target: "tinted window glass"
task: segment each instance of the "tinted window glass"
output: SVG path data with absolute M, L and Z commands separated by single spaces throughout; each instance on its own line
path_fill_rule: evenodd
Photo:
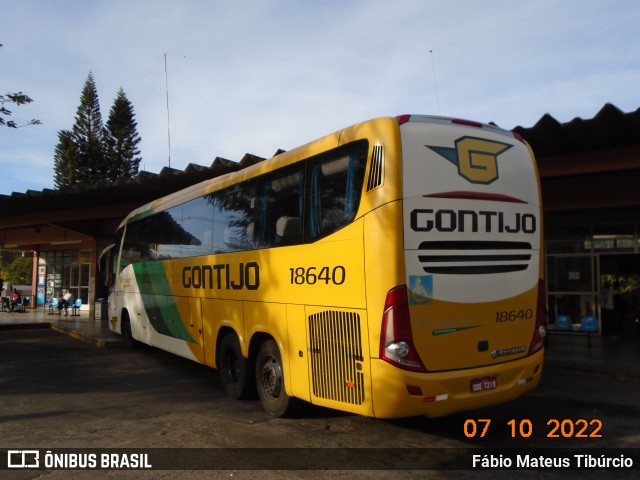
M 214 208 L 214 223 L 213 252 L 217 253 L 247 250 L 254 248 L 254 232 L 255 228 L 254 213 L 256 203 L 255 196 L 255 181 L 248 181 L 216 193 L 210 197 Z
M 267 247 L 277 245 L 290 245 L 302 242 L 302 219 L 304 180 L 304 163 L 276 171 L 261 178 L 259 185 L 258 220 L 256 236 L 256 241 L 259 247 Z
M 340 156 L 311 162 L 309 168 L 308 207 L 308 226 L 309 236 L 311 240 L 330 234 L 352 221 L 356 215 L 360 200 L 366 163 L 366 150 L 361 150 Z
M 338 230 L 354 219 L 360 202 L 367 152 L 367 141 L 361 141 L 278 170 L 260 177 L 193 200 L 127 225 L 121 264 L 122 269 L 131 262 L 161 260 L 239 251 L 283 245 L 292 245 L 315 240 Z

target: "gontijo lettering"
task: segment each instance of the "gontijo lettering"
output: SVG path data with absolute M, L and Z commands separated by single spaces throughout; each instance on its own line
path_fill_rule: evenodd
M 517 213 L 507 214 L 499 211 L 442 209 L 438 210 L 428 209 L 415 209 L 411 212 L 410 219 L 412 229 L 417 232 L 429 232 L 433 230 L 441 232 L 461 232 L 510 233 L 523 233 L 532 234 L 536 232 L 537 228 L 536 216 L 529 213 Z
M 257 262 L 248 262 L 235 265 L 225 264 L 199 265 L 184 267 L 182 271 L 182 284 L 184 288 L 240 290 L 244 289 L 251 290 L 258 290 L 260 283 L 260 269 Z

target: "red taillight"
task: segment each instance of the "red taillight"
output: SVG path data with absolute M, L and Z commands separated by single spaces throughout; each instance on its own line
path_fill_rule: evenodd
M 515 138 L 523 143 L 525 143 L 526 142 L 523 136 L 522 135 L 514 131 L 512 131 L 512 133 Z
M 407 114 L 403 114 L 405 115 L 400 115 L 396 117 L 396 119 L 399 125 L 402 125 L 409 122 L 410 120 L 411 115 Z
M 537 315 L 535 328 L 529 350 L 529 356 L 540 350 L 543 346 L 546 333 L 545 285 L 544 280 L 539 280 L 538 287 Z
M 494 201 L 510 203 L 517 203 L 526 204 L 527 202 L 523 200 L 503 194 L 463 191 L 454 191 L 450 192 L 446 192 L 429 194 L 422 195 L 425 197 L 442 198 L 463 199 L 487 201 Z
M 482 128 L 482 123 L 468 120 L 460 119 L 452 119 L 451 123 L 468 126 Z
M 401 285 L 389 291 L 386 298 L 382 324 L 380 343 L 380 358 L 400 368 L 413 371 L 425 372 L 426 370 L 414 346 L 412 335 L 407 294 L 405 285 Z

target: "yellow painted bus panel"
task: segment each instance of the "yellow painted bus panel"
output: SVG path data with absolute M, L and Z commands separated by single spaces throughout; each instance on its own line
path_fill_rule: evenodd
M 411 313 L 414 344 L 426 368 L 431 371 L 452 370 L 499 363 L 523 357 L 527 354 L 533 335 L 537 314 L 536 307 L 538 291 L 537 287 L 516 296 L 493 302 L 467 304 L 432 300 L 425 306 L 411 306 Z
M 222 328 L 230 328 L 235 331 L 239 338 L 241 347 L 244 355 L 247 355 L 248 350 L 244 335 L 244 328 L 243 309 L 241 301 L 235 301 L 215 299 L 203 299 L 202 304 L 203 334 L 204 352 L 205 363 L 210 366 L 216 367 L 216 344 L 218 334 Z
M 287 319 L 287 327 L 289 343 L 289 360 L 290 378 L 294 379 L 290 385 L 290 392 L 292 396 L 303 400 L 310 401 L 309 366 L 308 338 L 305 317 L 305 307 L 301 305 L 295 305 L 289 304 L 286 311 Z
M 488 367 L 433 373 L 418 373 L 403 371 L 381 360 L 372 360 L 374 415 L 378 418 L 393 418 L 423 415 L 430 417 L 437 417 L 511 401 L 537 386 L 541 378 L 543 359 L 543 349 L 535 354 L 518 360 Z M 497 388 L 480 392 L 473 392 L 471 386 L 473 380 L 483 378 L 489 376 L 495 376 L 497 380 Z M 409 394 L 408 387 L 421 389 L 422 395 Z
M 309 246 L 296 246 L 279 249 L 272 249 L 265 257 L 265 275 L 261 277 L 261 290 L 266 299 L 295 304 L 348 305 L 355 308 L 365 308 L 364 265 L 362 242 L 362 221 L 357 221 L 329 240 L 315 242 L 313 246 L 313 254 L 309 255 Z
M 367 277 L 367 309 L 371 324 L 379 327 L 370 329 L 369 334 L 370 356 L 376 359 L 379 355 L 380 323 L 382 318 L 386 296 L 390 289 L 405 283 L 405 272 L 403 252 L 401 248 L 389 248 L 390 245 L 402 245 L 402 202 L 393 202 L 376 210 L 376 214 L 365 217 L 364 231 L 366 256 L 365 261 L 365 269 L 369 273 Z
M 368 332 L 366 311 L 342 308 L 315 306 L 308 306 L 306 310 L 308 330 L 309 377 L 311 384 L 311 397 L 314 404 L 367 415 L 372 415 L 371 395 L 370 360 L 368 356 Z
M 285 377 L 285 388 L 288 394 L 291 395 L 291 379 L 289 339 L 287 335 L 288 325 L 287 314 L 287 305 L 278 303 L 248 302 L 243 302 L 243 308 L 245 331 L 245 339 L 246 345 L 243 345 L 243 356 L 248 352 L 248 346 L 255 334 L 260 334 L 265 333 L 274 338 L 280 351 L 283 369 Z

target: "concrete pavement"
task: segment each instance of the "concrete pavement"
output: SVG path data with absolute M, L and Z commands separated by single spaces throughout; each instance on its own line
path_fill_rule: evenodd
M 626 382 L 640 382 L 640 333 L 623 335 L 616 337 L 601 337 L 594 334 L 591 338 L 591 346 L 588 345 L 588 339 L 585 334 L 552 332 L 549 335 L 545 358 L 545 368 L 561 368 L 571 372 L 613 379 Z M 48 328 L 102 348 L 123 347 L 125 343 L 120 336 L 111 332 L 108 327 L 107 319 L 97 320 L 88 317 L 88 312 L 81 311 L 79 316 L 61 316 L 48 314 L 47 308 L 28 309 L 24 312 L 0 312 L 0 330 L 19 328 Z
M 87 311 L 80 310 L 79 316 L 48 314 L 48 308 L 27 309 L 23 312 L 0 312 L 0 331 L 4 329 L 27 328 L 50 328 L 56 331 L 101 348 L 118 347 L 126 345 L 120 336 L 110 331 L 106 319 L 98 320 L 89 317 Z

